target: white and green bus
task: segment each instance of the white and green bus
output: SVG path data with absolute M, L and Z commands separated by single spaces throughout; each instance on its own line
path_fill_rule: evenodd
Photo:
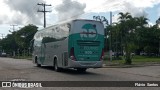
M 71 68 L 76 69 L 79 71 L 86 71 L 87 68 L 98 68 L 102 67 L 103 60 L 104 54 L 104 27 L 102 23 L 98 21 L 90 20 L 77 19 L 68 22 L 62 23 L 48 27 L 38 31 L 37 32 L 34 37 L 33 52 L 33 56 L 32 58 L 34 63 L 38 66 L 45 65 L 49 66 L 53 66 L 56 71 L 58 71 L 63 68 Z

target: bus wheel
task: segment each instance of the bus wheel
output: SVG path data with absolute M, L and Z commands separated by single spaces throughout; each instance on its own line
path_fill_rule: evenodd
M 36 66 L 38 67 L 42 67 L 40 66 L 42 65 L 37 63 Z
M 54 69 L 56 72 L 60 72 L 61 71 L 61 67 L 60 69 L 57 64 L 57 60 L 55 60 L 54 63 Z
M 80 72 L 86 72 L 87 68 L 77 68 L 77 71 Z
M 37 67 L 41 67 L 41 64 L 38 63 L 37 57 L 35 57 L 35 62 Z

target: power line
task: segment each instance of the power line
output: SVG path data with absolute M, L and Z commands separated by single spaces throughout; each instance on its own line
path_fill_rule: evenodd
M 13 25 L 9 25 L 12 26 L 13 33 L 15 30 L 15 26 L 19 26 L 15 24 L 11 24 Z M 10 30 L 10 32 L 11 32 L 11 31 Z
M 37 5 L 39 5 L 43 6 L 43 10 L 39 10 L 39 8 L 37 12 L 41 12 L 44 13 L 44 29 L 46 26 L 46 12 L 52 12 L 50 11 L 46 11 L 46 6 L 51 6 L 51 3 L 50 5 L 42 3 L 38 3 Z

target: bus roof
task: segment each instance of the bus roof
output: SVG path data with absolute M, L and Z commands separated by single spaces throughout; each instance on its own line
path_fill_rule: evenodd
M 49 27 L 44 28 L 40 30 L 38 31 L 40 31 L 51 28 L 55 26 L 60 25 L 65 23 L 69 23 L 77 21 L 92 21 L 101 23 L 103 22 L 93 20 L 87 19 L 75 19 L 73 20 L 69 20 L 58 22 L 57 24 L 49 26 Z

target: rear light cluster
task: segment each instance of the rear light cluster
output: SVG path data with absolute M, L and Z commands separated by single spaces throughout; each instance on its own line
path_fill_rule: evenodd
M 76 60 L 74 52 L 74 48 L 72 47 L 70 51 L 70 56 L 71 60 Z
M 99 60 L 103 60 L 104 58 L 104 49 L 102 49 L 101 55 L 101 59 Z

